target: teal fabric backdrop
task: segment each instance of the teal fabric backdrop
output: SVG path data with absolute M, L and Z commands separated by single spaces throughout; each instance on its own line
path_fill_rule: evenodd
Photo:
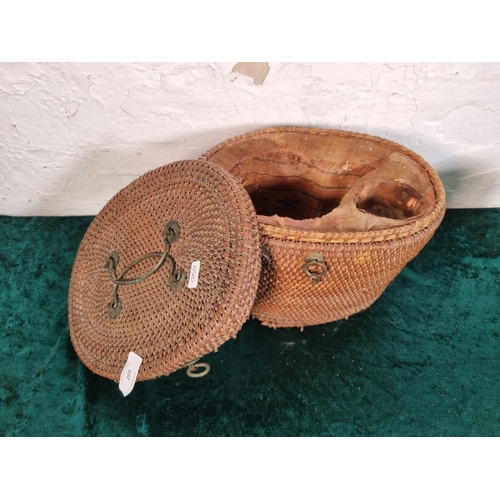
M 78 247 L 92 217 L 49 218 L 0 218 L 0 435 L 11 436 L 500 436 L 500 209 L 449 210 L 433 239 L 390 285 L 379 300 L 367 310 L 342 321 L 314 327 L 271 330 L 250 319 L 235 338 L 203 359 L 212 365 L 211 373 L 202 379 L 190 379 L 183 370 L 162 378 L 137 384 L 131 395 L 124 399 L 115 383 L 95 375 L 83 366 L 75 354 L 70 341 L 67 320 L 67 295 L 71 269 Z

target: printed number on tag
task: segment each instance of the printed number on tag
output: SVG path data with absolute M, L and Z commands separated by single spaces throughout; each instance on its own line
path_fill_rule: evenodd
M 142 358 L 138 355 L 131 351 L 129 353 L 127 362 L 121 373 L 119 387 L 124 396 L 126 396 L 131 393 L 134 387 L 137 377 L 139 368 L 142 363 Z
M 194 261 L 191 266 L 191 270 L 190 272 L 188 284 L 188 288 L 196 288 L 198 284 L 198 280 L 200 269 L 200 261 Z

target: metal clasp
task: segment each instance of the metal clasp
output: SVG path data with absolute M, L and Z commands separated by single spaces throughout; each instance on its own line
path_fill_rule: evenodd
M 269 267 L 271 260 L 269 248 L 265 245 L 262 245 L 262 267 L 263 269 Z
M 167 261 L 170 265 L 169 288 L 174 292 L 180 290 L 184 285 L 186 281 L 186 274 L 184 270 L 176 267 L 175 261 L 169 253 L 171 244 L 179 238 L 180 234 L 180 226 L 177 221 L 171 220 L 166 225 L 162 233 L 162 237 L 164 245 L 164 249 L 163 253 L 155 252 L 144 255 L 136 259 L 123 270 L 116 278 L 114 274 L 119 261 L 119 253 L 114 249 L 109 255 L 104 267 L 108 270 L 110 281 L 114 284 L 113 291 L 113 298 L 108 305 L 108 316 L 115 319 L 120 314 L 122 307 L 122 302 L 118 295 L 118 287 L 121 286 L 133 285 L 142 282 L 153 274 Z M 155 266 L 142 275 L 136 278 L 128 280 L 124 278 L 127 272 L 140 263 L 145 260 L 154 257 L 160 258 Z
M 313 285 L 317 284 L 326 273 L 328 269 L 323 256 L 319 253 L 312 252 L 305 256 L 305 264 L 302 269 L 307 276 L 311 277 Z
M 186 373 L 188 377 L 195 378 L 200 378 L 208 374 L 211 368 L 209 364 L 204 362 L 200 363 L 198 363 L 199 359 L 193 361 L 186 365 L 187 371 Z M 204 368 L 204 370 L 200 372 L 196 372 L 200 368 Z

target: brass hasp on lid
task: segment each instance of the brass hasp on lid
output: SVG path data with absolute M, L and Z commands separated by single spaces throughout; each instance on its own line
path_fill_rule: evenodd
M 169 289 L 175 292 L 181 290 L 186 281 L 186 274 L 184 270 L 176 267 L 175 261 L 169 253 L 170 245 L 179 238 L 181 230 L 179 223 L 174 220 L 170 220 L 166 225 L 162 233 L 162 237 L 164 245 L 164 253 L 156 252 L 146 254 L 136 259 L 123 270 L 118 277 L 113 276 L 119 261 L 119 255 L 118 251 L 114 250 L 110 253 L 106 262 L 104 268 L 108 269 L 110 281 L 114 284 L 113 291 L 113 298 L 108 305 L 108 316 L 113 319 L 119 316 L 122 308 L 122 302 L 118 295 L 118 287 L 140 283 L 152 275 L 167 261 L 170 263 Z M 154 257 L 159 257 L 157 264 L 144 274 L 136 278 L 128 280 L 124 278 L 127 272 L 140 263 L 145 260 Z

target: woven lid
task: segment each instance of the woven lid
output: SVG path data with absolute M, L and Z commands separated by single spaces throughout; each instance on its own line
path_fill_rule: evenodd
M 143 358 L 137 377 L 138 381 L 166 375 L 215 350 L 224 342 L 235 336 L 248 316 L 256 296 L 261 266 L 261 253 L 256 214 L 249 196 L 241 184 L 222 168 L 210 162 L 183 160 L 149 172 L 118 193 L 93 220 L 78 250 L 72 273 L 69 292 L 69 326 L 72 343 L 82 362 L 96 374 L 118 381 L 131 350 Z M 199 262 L 200 271 L 196 288 L 190 278 L 193 263 Z

